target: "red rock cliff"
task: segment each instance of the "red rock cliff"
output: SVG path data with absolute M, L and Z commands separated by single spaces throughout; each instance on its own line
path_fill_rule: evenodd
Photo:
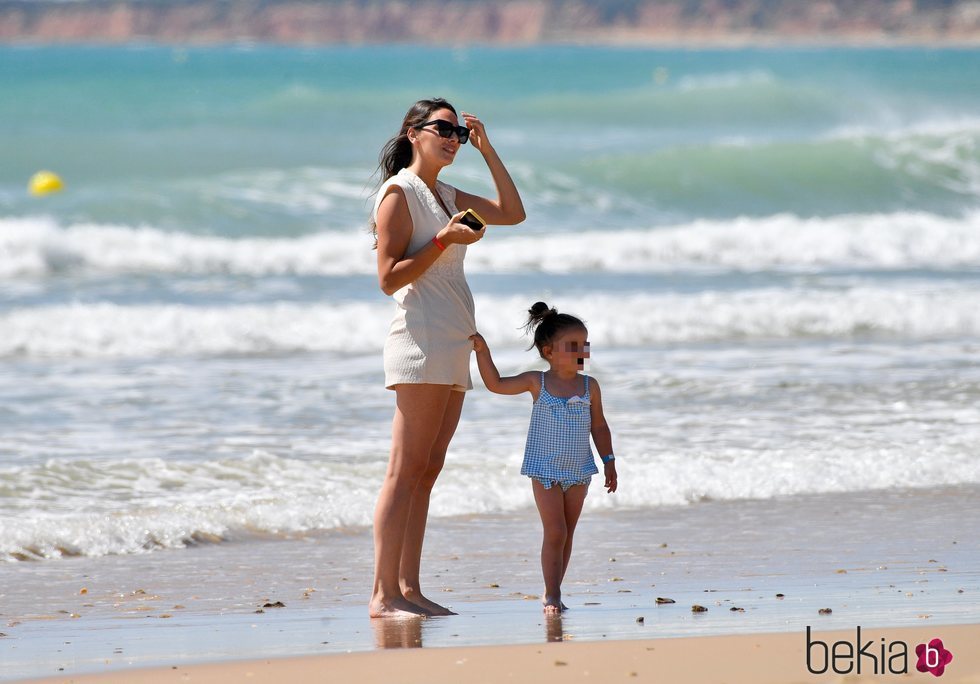
M 613 42 L 709 44 L 768 41 L 791 42 L 949 42 L 980 43 L 980 0 L 420 0 L 0 0 L 0 42 L 109 42 L 153 41 L 169 43 L 223 43 L 240 41 L 306 44 L 412 42 L 451 44 L 474 41 L 490 43 L 577 42 Z

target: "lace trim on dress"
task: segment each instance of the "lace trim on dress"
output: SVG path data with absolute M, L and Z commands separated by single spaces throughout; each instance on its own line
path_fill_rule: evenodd
M 400 175 L 407 179 L 412 186 L 416 194 L 421 201 L 428 206 L 431 211 L 438 215 L 443 215 L 449 218 L 449 216 L 443 208 L 427 185 L 413 172 L 406 168 L 399 170 Z M 437 180 L 437 189 L 447 207 L 451 204 L 450 199 L 447 195 L 449 186 Z

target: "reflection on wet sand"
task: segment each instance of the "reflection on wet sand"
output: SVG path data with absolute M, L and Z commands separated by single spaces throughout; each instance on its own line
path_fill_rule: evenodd
M 560 615 L 545 615 L 544 619 L 546 638 L 547 642 L 560 642 L 564 640 L 562 621 L 562 616 Z
M 425 619 L 424 617 L 402 618 L 373 619 L 370 621 L 374 632 L 377 648 L 385 649 L 400 648 L 417 648 L 422 647 L 422 624 Z

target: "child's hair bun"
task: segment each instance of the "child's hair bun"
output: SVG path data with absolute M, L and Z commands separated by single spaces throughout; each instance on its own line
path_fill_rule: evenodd
M 549 344 L 553 338 L 563 330 L 572 327 L 586 329 L 585 323 L 581 319 L 566 313 L 561 315 L 555 307 L 549 307 L 545 302 L 537 301 L 528 311 L 529 316 L 524 328 L 525 332 L 529 334 L 533 332 L 534 344 L 543 358 L 543 346 Z
M 528 325 L 532 327 L 538 325 L 547 317 L 553 314 L 557 315 L 557 310 L 548 306 L 545 302 L 538 301 L 528 310 L 529 318 Z

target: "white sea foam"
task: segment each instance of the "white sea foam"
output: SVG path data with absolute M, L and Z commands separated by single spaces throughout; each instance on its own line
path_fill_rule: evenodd
M 734 291 L 709 291 L 690 294 L 596 294 L 562 303 L 564 309 L 582 316 L 588 322 L 594 342 L 609 346 L 632 347 L 653 344 L 762 339 L 826 339 L 871 338 L 920 340 L 980 335 L 980 291 L 974 286 L 911 280 L 890 288 L 864 285 L 843 286 L 838 289 L 770 288 Z M 0 357 L 63 357 L 108 358 L 256 354 L 333 351 L 349 353 L 380 351 L 395 305 L 382 299 L 376 303 L 283 303 L 214 307 L 163 305 L 72 304 L 19 309 L 0 315 Z M 508 342 L 533 297 L 480 297 L 477 301 L 478 327 L 494 342 Z
M 771 72 L 763 70 L 754 70 L 750 71 L 736 71 L 682 76 L 677 82 L 677 90 L 684 92 L 688 92 L 704 90 L 730 90 L 743 88 L 749 86 L 755 86 L 776 84 L 777 80 Z
M 106 273 L 226 273 L 256 275 L 281 274 L 324 274 L 339 275 L 370 272 L 376 263 L 370 236 L 364 232 L 324 233 L 293 239 L 258 238 L 232 239 L 166 232 L 152 228 L 103 225 L 75 225 L 63 230 L 49 218 L 5 219 L 0 222 L 0 276 L 9 278 L 47 275 L 67 271 Z
M 975 197 L 980 194 L 980 160 L 977 155 L 978 140 L 980 136 L 980 117 L 958 117 L 954 118 L 926 120 L 910 124 L 870 128 L 866 126 L 847 126 L 828 132 L 826 140 L 851 140 L 873 148 L 876 162 L 885 169 L 896 170 L 959 194 Z
M 854 139 L 883 138 L 889 140 L 898 140 L 911 137 L 958 137 L 963 134 L 972 135 L 980 134 L 980 117 L 962 115 L 958 116 L 927 118 L 909 123 L 898 121 L 892 126 L 850 124 L 835 128 L 826 135 L 826 139 Z
M 368 207 L 366 196 L 370 193 L 371 185 L 362 173 L 356 171 L 311 167 L 296 169 L 266 169 L 240 173 L 223 174 L 207 182 L 197 181 L 186 181 L 181 185 L 207 201 L 218 199 L 264 206 L 290 214 L 311 213 L 327 217 L 340 199 L 364 204 L 364 210 Z
M 303 460 L 264 453 L 209 462 L 167 462 L 157 459 L 131 459 L 119 461 L 62 461 L 0 470 L 0 487 L 11 493 L 0 513 L 0 560 L 53 558 L 65 555 L 95 556 L 138 553 L 259 534 L 295 534 L 370 525 L 373 505 L 384 468 L 381 459 Z M 763 453 L 753 449 L 740 450 L 665 452 L 652 440 L 620 439 L 618 451 L 625 455 L 619 466 L 621 488 L 614 497 L 603 493 L 597 481 L 586 505 L 590 508 L 630 507 L 637 508 L 690 504 L 707 499 L 726 500 L 913 486 L 933 486 L 980 482 L 980 464 L 969 449 L 910 450 L 903 447 L 854 451 L 801 446 Z M 488 468 L 485 444 L 454 449 L 453 463 L 445 470 L 433 495 L 431 515 L 438 516 L 509 512 L 534 506 L 530 488 L 519 474 L 520 454 L 505 447 Z
M 82 357 L 97 358 L 279 353 L 307 351 L 356 351 L 384 338 L 393 308 L 391 303 L 370 305 L 361 303 L 304 305 L 291 303 L 207 308 L 178 305 L 157 305 L 125 306 L 103 303 L 90 305 L 81 304 L 17 310 L 0 315 L 0 327 L 6 332 L 0 343 L 0 356 Z
M 923 213 L 856 215 L 806 219 L 787 214 L 761 218 L 740 218 L 724 221 L 700 220 L 688 224 L 651 230 L 619 231 L 614 233 L 590 232 L 559 236 L 553 234 L 512 237 L 494 242 L 490 249 L 475 248 L 467 256 L 468 270 L 570 272 L 582 271 L 665 272 L 689 270 L 754 271 L 764 270 L 811 271 L 853 268 L 870 269 L 928 268 L 933 269 L 974 268 L 980 266 L 980 211 L 961 219 L 951 219 Z
M 841 269 L 959 269 L 980 267 L 980 211 L 974 211 L 959 219 L 918 212 L 806 218 L 783 214 L 762 218 L 738 218 L 724 221 L 704 220 L 662 228 L 564 233 L 493 229 L 487 239 L 468 251 L 468 272 L 673 272 L 687 270 L 755 271 L 760 270 L 809 271 Z M 223 238 L 160 231 L 155 228 L 81 224 L 63 228 L 48 218 L 0 219 L 0 278 L 42 277 L 65 272 L 104 274 L 153 273 L 169 274 L 314 275 L 374 274 L 376 265 L 371 238 L 364 230 L 322 233 L 296 238 Z

